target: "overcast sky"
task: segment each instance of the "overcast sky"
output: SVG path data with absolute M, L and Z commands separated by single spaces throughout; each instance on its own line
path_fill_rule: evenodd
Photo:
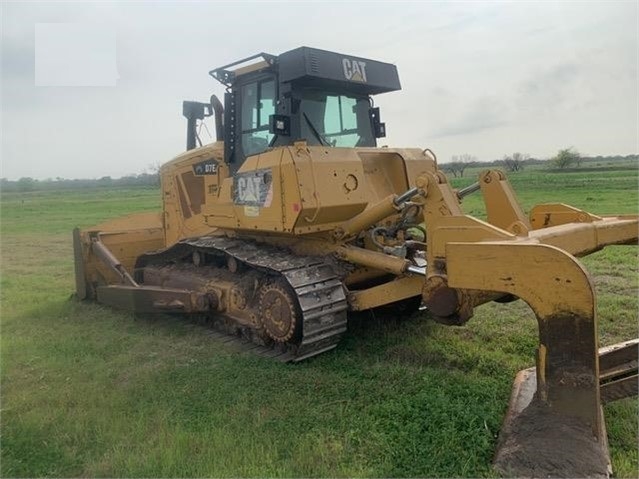
M 2 101 L 1 176 L 16 179 L 27 175 L 36 178 L 93 178 L 141 173 L 152 164 L 167 161 L 184 149 L 186 128 L 180 105 L 183 99 L 206 101 L 213 92 L 221 97 L 224 89 L 207 74 L 210 69 L 261 51 L 277 54 L 303 45 L 389 62 L 397 65 L 403 90 L 375 97 L 389 136 L 380 142 L 389 146 L 431 148 L 442 162 L 457 154 L 469 153 L 481 160 L 493 160 L 518 150 L 540 158 L 551 157 L 558 149 L 572 146 L 587 155 L 628 154 L 639 152 L 638 95 L 638 1 L 572 2 L 250 2 L 184 3 L 2 3 Z

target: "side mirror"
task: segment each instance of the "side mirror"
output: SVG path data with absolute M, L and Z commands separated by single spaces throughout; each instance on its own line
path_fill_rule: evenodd
M 196 129 L 197 120 L 201 120 L 211 115 L 211 105 L 193 101 L 183 101 L 183 115 L 187 120 L 186 150 L 190 150 L 196 148 L 199 141 Z
M 380 111 L 379 107 L 369 108 L 369 115 L 373 129 L 373 131 L 375 138 L 382 138 L 386 136 L 385 123 L 380 122 Z
M 290 117 L 286 115 L 281 115 L 275 114 L 269 116 L 269 133 L 274 134 L 280 136 L 290 136 Z

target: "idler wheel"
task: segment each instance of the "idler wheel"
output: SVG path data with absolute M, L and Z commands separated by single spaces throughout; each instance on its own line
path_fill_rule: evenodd
M 259 297 L 260 318 L 266 334 L 272 339 L 277 342 L 286 342 L 293 338 L 300 328 L 300 321 L 301 315 L 298 308 L 296 299 L 288 287 L 280 281 L 276 281 L 265 284 L 261 287 Z

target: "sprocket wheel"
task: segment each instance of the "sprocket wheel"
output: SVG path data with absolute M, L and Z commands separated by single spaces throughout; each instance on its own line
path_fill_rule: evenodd
M 260 289 L 259 298 L 260 318 L 265 331 L 268 336 L 275 341 L 283 343 L 292 339 L 299 329 L 300 317 L 296 299 L 287 286 L 280 281 L 275 281 L 264 284 Z

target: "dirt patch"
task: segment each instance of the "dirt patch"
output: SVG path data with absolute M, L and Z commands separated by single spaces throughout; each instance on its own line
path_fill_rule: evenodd
M 607 450 L 593 437 L 590 427 L 580 420 L 555 413 L 536 399 L 509 424 L 503 429 L 495 461 L 495 468 L 505 476 L 512 477 L 546 478 L 550 477 L 565 478 L 587 477 L 592 478 L 609 478 Z

